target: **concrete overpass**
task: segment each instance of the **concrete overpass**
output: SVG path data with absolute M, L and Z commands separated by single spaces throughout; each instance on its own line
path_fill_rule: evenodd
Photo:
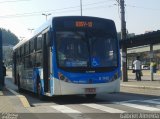
M 130 48 L 135 47 L 146 45 L 152 45 L 160 43 L 160 30 L 159 30 L 157 31 L 156 31 L 140 35 L 138 35 L 134 37 L 128 38 L 124 40 L 120 40 L 120 47 L 123 45 L 127 46 L 126 47 L 126 48 Z

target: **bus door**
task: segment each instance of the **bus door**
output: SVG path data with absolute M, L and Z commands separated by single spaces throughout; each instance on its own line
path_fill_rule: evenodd
M 43 70 L 44 84 L 44 92 L 48 92 L 50 89 L 50 79 L 49 81 L 50 75 L 50 70 L 51 72 L 50 67 L 50 61 L 51 55 L 50 57 L 51 53 L 50 54 L 51 51 L 50 46 L 49 46 L 47 42 L 48 42 L 49 38 L 48 35 L 49 37 L 48 33 L 45 33 L 45 35 L 44 33 L 42 37 L 43 41 L 42 39 L 43 49 L 43 59 L 42 57 L 43 61 Z

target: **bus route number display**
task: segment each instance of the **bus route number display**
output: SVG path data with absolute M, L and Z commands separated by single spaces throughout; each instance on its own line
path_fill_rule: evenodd
M 76 27 L 92 27 L 93 26 L 93 22 L 91 21 L 76 21 L 75 23 Z

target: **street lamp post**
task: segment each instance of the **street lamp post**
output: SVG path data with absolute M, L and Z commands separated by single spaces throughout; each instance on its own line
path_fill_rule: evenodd
M 82 15 L 82 0 L 80 0 L 80 5 L 81 17 Z
M 117 2 L 121 2 L 118 4 L 120 4 L 121 12 L 121 39 L 124 40 L 126 39 L 126 28 L 125 13 L 125 6 L 124 1 L 126 0 L 121 0 Z M 123 72 L 122 70 L 122 76 L 123 82 L 127 82 L 128 81 L 127 68 L 127 51 L 126 44 L 123 44 L 122 49 L 122 64 L 123 70 L 122 68 Z
M 47 14 L 43 13 L 41 14 L 44 15 L 46 17 L 46 21 L 47 21 L 47 17 L 52 14 L 50 13 Z
M 28 29 L 32 34 L 32 31 L 35 29 L 31 28 L 28 28 Z
M 18 37 L 20 38 L 20 42 L 21 41 L 26 37 Z

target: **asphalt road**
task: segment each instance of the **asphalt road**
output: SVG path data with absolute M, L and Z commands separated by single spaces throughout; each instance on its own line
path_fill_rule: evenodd
M 60 118 L 67 119 L 107 119 L 105 118 L 112 119 L 125 118 L 125 116 L 136 116 L 134 117 L 140 116 L 144 116 L 139 114 L 149 113 L 151 114 L 156 113 L 160 113 L 160 95 L 155 92 L 156 93 L 152 96 L 150 90 L 145 90 L 126 88 L 121 88 L 121 92 L 120 93 L 112 94 L 100 94 L 93 100 L 89 100 L 87 99 L 83 96 L 59 96 L 50 98 L 46 98 L 46 100 L 45 101 L 41 101 L 33 94 L 28 92 L 24 92 L 20 94 L 23 95 L 27 98 L 31 107 L 28 107 L 27 110 L 32 113 L 35 113 L 38 118 L 53 118 L 53 113 L 56 119 Z M 17 91 L 17 86 L 14 85 L 12 81 L 11 73 L 9 72 L 7 77 L 6 78 L 6 83 L 7 87 L 15 91 Z M 134 113 L 136 115 L 130 115 Z M 124 115 L 126 114 L 131 114 L 129 115 Z M 141 92 L 146 92 L 144 93 Z

